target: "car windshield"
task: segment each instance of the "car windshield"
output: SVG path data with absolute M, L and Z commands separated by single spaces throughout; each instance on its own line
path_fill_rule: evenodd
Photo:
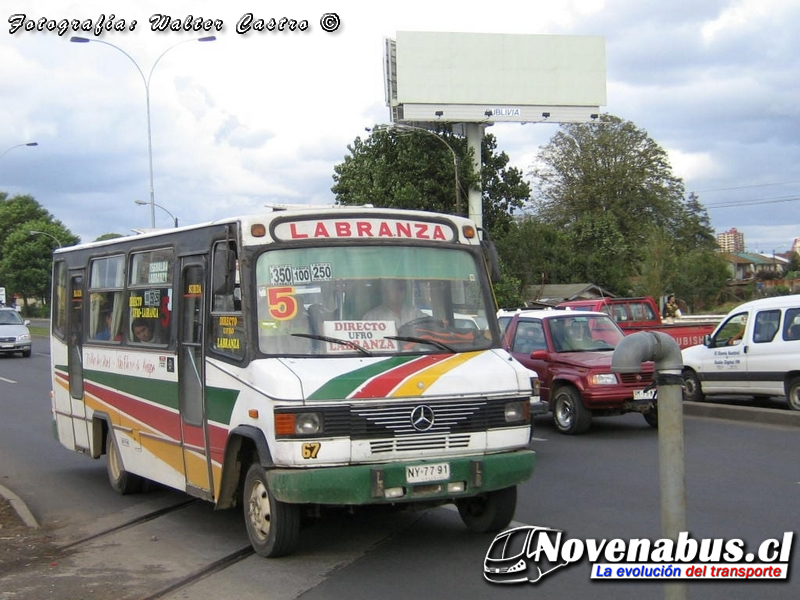
M 409 353 L 452 353 L 499 347 L 499 336 L 487 317 L 494 313 L 484 266 L 469 251 L 450 248 L 388 245 L 351 247 L 345 246 L 282 249 L 267 251 L 259 256 L 256 267 L 256 283 L 259 343 L 260 352 L 272 355 L 313 355 L 342 356 Z
M 10 310 L 4 310 L 0 312 L 0 325 L 22 325 L 23 321 L 20 315 L 16 311 Z
M 553 347 L 556 352 L 612 351 L 624 336 L 618 325 L 609 317 L 605 315 L 588 315 L 582 314 L 546 319 L 546 324 L 549 329 Z

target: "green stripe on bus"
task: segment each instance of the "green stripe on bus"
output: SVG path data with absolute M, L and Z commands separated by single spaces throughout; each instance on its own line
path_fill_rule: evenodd
M 123 375 L 91 370 L 84 370 L 84 379 L 114 390 L 128 396 L 138 397 L 173 410 L 177 411 L 179 407 L 177 383 L 168 381 Z M 206 390 L 207 406 L 206 405 L 207 418 L 212 421 L 228 425 L 240 391 L 235 389 L 214 387 L 208 386 Z M 66 366 L 56 366 L 56 370 L 67 373 Z
M 397 356 L 338 376 L 326 383 L 308 397 L 308 401 L 323 400 L 338 400 L 345 399 L 366 381 L 380 374 L 417 358 L 416 356 Z
M 211 421 L 228 425 L 230 424 L 232 413 L 237 399 L 241 390 L 226 388 L 206 387 L 207 409 L 207 419 Z
M 178 410 L 178 396 L 177 383 L 155 379 L 116 374 L 94 370 L 84 369 L 84 379 L 115 390 L 129 396 L 139 397 L 174 410 Z

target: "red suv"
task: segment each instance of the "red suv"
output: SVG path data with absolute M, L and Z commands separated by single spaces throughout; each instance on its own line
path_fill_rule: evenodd
M 629 412 L 641 412 L 648 424 L 657 428 L 657 410 L 654 390 L 644 390 L 653 380 L 653 362 L 642 363 L 642 373 L 613 373 L 611 369 L 613 351 L 624 335 L 619 326 L 605 313 L 555 309 L 547 310 L 499 311 L 498 316 L 503 331 L 503 347 L 525 366 L 539 374 L 541 399 L 548 404 L 556 427 L 562 434 L 580 434 L 590 427 L 592 417 L 618 415 Z

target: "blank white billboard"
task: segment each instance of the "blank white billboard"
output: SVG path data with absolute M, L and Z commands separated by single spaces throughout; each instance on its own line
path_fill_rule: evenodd
M 508 120 L 515 121 L 542 120 L 542 111 L 553 113 L 551 121 L 563 114 L 569 120 L 584 120 L 606 103 L 605 38 L 598 36 L 579 36 L 415 32 L 398 32 L 395 40 L 386 40 L 387 100 L 398 120 L 430 120 L 435 116 L 450 121 Z

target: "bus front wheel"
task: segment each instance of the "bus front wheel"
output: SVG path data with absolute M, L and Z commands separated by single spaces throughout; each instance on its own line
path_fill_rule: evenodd
M 299 539 L 300 519 L 299 507 L 276 500 L 269 491 L 266 470 L 256 462 L 248 470 L 245 480 L 243 499 L 244 516 L 249 539 L 256 553 L 264 557 L 273 558 L 290 554 L 295 548 Z
M 512 520 L 516 509 L 517 493 L 517 486 L 507 488 L 486 493 L 475 497 L 458 500 L 456 504 L 460 515 L 467 528 L 473 532 L 482 533 L 498 531 L 505 528 Z

